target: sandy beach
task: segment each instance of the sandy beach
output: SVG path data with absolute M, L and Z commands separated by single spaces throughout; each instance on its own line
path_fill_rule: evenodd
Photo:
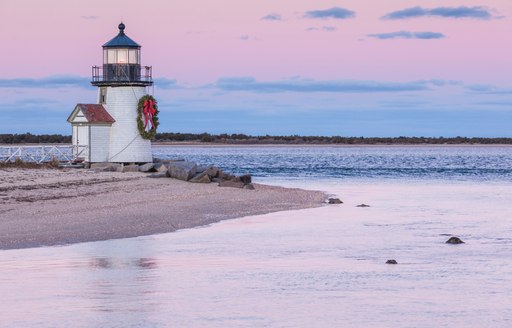
M 221 188 L 214 184 L 194 184 L 168 178 L 150 179 L 143 173 L 98 172 L 81 169 L 59 170 L 33 169 L 10 169 L 0 169 L 0 249 L 24 248 L 131 237 L 176 231 L 180 229 L 206 225 L 222 220 L 286 210 L 300 209 L 321 206 L 325 199 L 325 194 L 321 192 L 261 185 L 256 184 L 256 190 L 249 190 L 234 188 Z

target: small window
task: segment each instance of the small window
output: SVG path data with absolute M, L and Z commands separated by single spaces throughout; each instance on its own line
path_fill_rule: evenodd
M 106 87 L 101 87 L 100 90 L 100 97 L 99 102 L 100 104 L 104 104 L 106 103 L 107 89 Z

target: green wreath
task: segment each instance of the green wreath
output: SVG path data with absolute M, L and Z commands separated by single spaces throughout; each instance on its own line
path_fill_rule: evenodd
M 140 135 L 145 139 L 152 139 L 156 136 L 156 131 L 159 125 L 158 114 L 159 113 L 156 99 L 150 95 L 145 95 L 139 99 L 137 111 L 137 124 Z M 152 128 L 146 131 L 145 126 L 146 119 L 145 110 L 145 105 L 146 101 L 152 101 L 153 105 L 149 107 L 149 111 L 154 111 L 149 120 L 147 124 L 152 124 Z M 146 107 L 146 112 L 148 109 Z

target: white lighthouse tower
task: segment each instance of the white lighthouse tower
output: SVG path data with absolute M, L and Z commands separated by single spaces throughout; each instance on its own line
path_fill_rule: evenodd
M 72 140 L 75 151 L 78 156 L 89 162 L 104 162 L 135 163 L 152 162 L 151 141 L 142 137 L 138 125 L 138 113 L 139 99 L 148 94 L 149 88 L 153 85 L 152 76 L 152 68 L 148 66 L 141 66 L 141 46 L 127 36 L 124 31 L 126 26 L 120 22 L 118 35 L 103 45 L 103 67 L 93 66 L 92 71 L 92 85 L 98 87 L 98 99 L 97 104 L 78 104 L 67 120 L 72 124 Z

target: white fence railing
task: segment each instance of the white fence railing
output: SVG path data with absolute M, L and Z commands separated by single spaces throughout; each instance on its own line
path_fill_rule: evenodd
M 87 152 L 88 146 L 58 145 L 59 146 L 51 145 L 47 145 L 43 146 L 37 145 L 35 146 L 0 146 L 0 162 L 13 162 L 17 159 L 20 159 L 26 162 L 38 163 L 42 163 L 50 161 L 55 158 L 61 162 L 72 162 L 84 157 Z

